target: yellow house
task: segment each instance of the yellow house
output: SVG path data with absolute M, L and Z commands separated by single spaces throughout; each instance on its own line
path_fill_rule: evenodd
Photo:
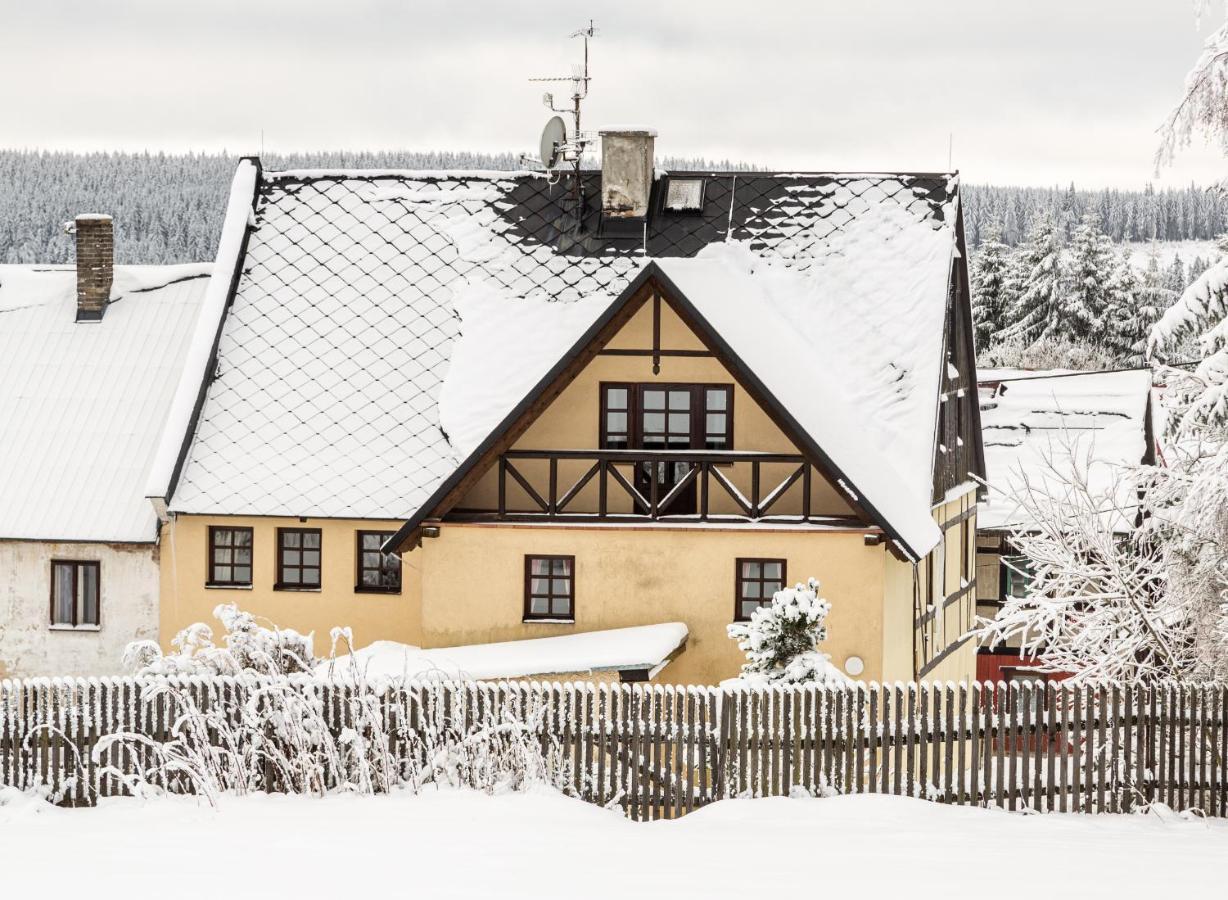
M 958 179 L 952 175 L 653 173 L 650 132 L 605 133 L 603 170 L 579 174 L 322 172 L 265 173 L 248 161 L 237 172 L 208 307 L 148 491 L 162 515 L 162 640 L 230 600 L 285 626 L 326 635 L 332 625 L 351 625 L 357 646 L 381 639 L 441 648 L 682 622 L 686 645 L 655 677 L 673 682 L 713 682 L 736 675 L 742 656 L 725 631 L 786 584 L 817 577 L 832 608 L 825 650 L 849 676 L 866 679 L 972 678 L 976 487 L 982 459 Z

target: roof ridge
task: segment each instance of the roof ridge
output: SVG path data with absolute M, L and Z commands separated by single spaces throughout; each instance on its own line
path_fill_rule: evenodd
M 492 181 L 531 178 L 546 178 L 550 173 L 525 170 L 454 169 L 373 169 L 322 168 L 312 169 L 265 170 L 261 175 L 264 181 L 283 180 L 352 180 L 396 178 L 443 179 L 467 178 L 473 180 L 487 180 Z
M 307 169 L 264 170 L 263 180 L 347 180 L 413 178 L 428 180 L 461 178 L 493 181 L 551 177 L 550 172 L 529 170 L 451 169 L 386 169 L 321 168 Z M 810 170 L 788 169 L 753 171 L 741 170 L 693 169 L 673 169 L 661 168 L 657 174 L 668 176 L 703 176 L 753 178 L 826 178 L 841 179 L 864 178 L 928 178 L 959 179 L 959 171 L 918 171 Z M 600 168 L 581 168 L 581 176 L 600 175 Z

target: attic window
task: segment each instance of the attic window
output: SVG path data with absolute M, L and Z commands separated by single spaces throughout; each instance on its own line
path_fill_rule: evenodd
M 693 213 L 702 211 L 704 202 L 705 182 L 703 178 L 669 178 L 667 182 L 664 200 L 664 208 L 666 212 L 675 213 Z

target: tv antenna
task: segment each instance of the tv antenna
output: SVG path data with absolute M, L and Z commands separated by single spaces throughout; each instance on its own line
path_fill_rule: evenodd
M 589 40 L 599 34 L 591 19 L 587 26 L 572 33 L 569 37 L 583 39 L 583 63 L 574 65 L 571 76 L 530 78 L 529 82 L 542 83 L 551 82 L 571 84 L 570 108 L 565 104 L 561 107 L 555 105 L 555 98 L 552 92 L 544 93 L 542 99 L 544 105 L 557 114 L 548 121 L 541 137 L 540 162 L 549 172 L 555 172 L 564 164 L 571 163 L 575 174 L 574 193 L 578 210 L 581 197 L 580 184 L 580 167 L 585 147 L 595 139 L 595 134 L 582 132 L 582 101 L 586 98 L 591 78 L 589 71 Z M 569 138 L 564 115 L 571 117 L 571 130 Z

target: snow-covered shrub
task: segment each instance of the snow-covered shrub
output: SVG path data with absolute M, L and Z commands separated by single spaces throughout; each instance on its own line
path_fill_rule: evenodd
M 1116 368 L 1121 363 L 1103 343 L 1073 341 L 1066 339 L 1047 337 L 1028 344 L 1018 337 L 1003 340 L 978 353 L 977 365 L 982 368 L 1013 368 L 1037 370 L 1066 369 L 1085 371 Z
M 528 686 L 499 707 L 493 704 L 492 686 L 457 683 L 406 684 L 390 690 L 375 690 L 365 685 L 336 686 L 303 675 L 194 679 L 154 677 L 143 688 L 141 700 L 151 708 L 170 712 L 166 734 L 119 732 L 101 737 L 93 753 L 101 776 L 117 779 L 133 795 L 148 796 L 168 790 L 192 792 L 214 803 L 223 793 L 245 794 L 264 791 L 319 795 L 334 791 L 374 794 L 401 788 L 417 791 L 432 785 L 462 786 L 492 793 L 544 782 L 565 791 L 571 782 L 570 762 L 557 739 L 542 731 L 548 708 Z M 464 699 L 465 692 L 484 692 L 485 717 L 467 718 L 478 698 Z
M 213 613 L 225 630 L 222 647 L 215 646 L 213 629 L 205 623 L 195 623 L 183 629 L 172 639 L 173 653 L 164 655 L 156 642 L 147 640 L 129 643 L 122 658 L 125 667 L 136 674 L 183 675 L 233 675 L 245 672 L 267 675 L 280 675 L 311 672 L 314 664 L 311 635 L 304 636 L 293 630 L 261 626 L 254 615 L 240 609 L 234 603 L 216 606 Z
M 747 661 L 742 667 L 739 683 L 751 684 L 847 683 L 847 679 L 831 664 L 829 655 L 819 651 L 816 646 L 827 637 L 825 622 L 831 605 L 818 595 L 819 582 L 812 577 L 805 585 L 800 583 L 775 593 L 770 604 L 756 608 L 749 621 L 728 625 L 728 634 L 746 654 Z
M 140 702 L 148 708 L 147 721 L 165 721 L 165 727 L 152 732 L 125 731 L 103 736 L 93 753 L 102 776 L 117 779 L 133 794 L 145 795 L 165 790 L 189 790 L 214 802 L 224 792 L 241 794 L 265 790 L 318 795 L 331 791 L 382 793 L 401 786 L 416 790 L 431 784 L 461 785 L 490 792 L 541 781 L 562 788 L 571 780 L 567 760 L 556 740 L 542 735 L 546 706 L 528 687 L 497 710 L 487 695 L 481 699 L 490 714 L 478 720 L 466 716 L 477 705 L 456 699 L 462 692 L 491 692 L 490 686 L 453 683 L 370 682 L 358 666 L 343 683 L 315 677 L 310 636 L 258 624 L 253 616 L 232 605 L 221 605 L 214 612 L 225 630 L 221 648 L 214 643 L 212 629 L 201 622 L 184 629 L 173 639 L 174 652 L 164 655 L 154 642 L 135 642 L 125 650 L 125 664 L 143 679 Z M 353 651 L 350 628 L 332 628 L 332 656 L 342 643 Z

